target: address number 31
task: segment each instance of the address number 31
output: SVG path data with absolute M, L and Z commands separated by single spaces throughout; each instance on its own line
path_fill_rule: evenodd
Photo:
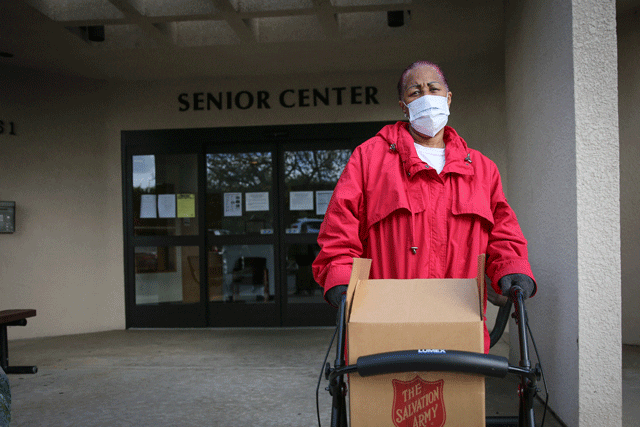
M 0 135 L 7 133 L 9 135 L 16 135 L 15 128 L 15 124 L 12 120 L 11 122 L 6 122 L 2 120 L 0 120 Z

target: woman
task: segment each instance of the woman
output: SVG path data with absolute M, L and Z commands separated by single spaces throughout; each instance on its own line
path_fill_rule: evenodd
M 487 254 L 486 271 L 496 291 L 506 294 L 513 284 L 520 286 L 527 298 L 535 293 L 536 287 L 528 260 L 527 245 L 516 218 L 504 195 L 498 170 L 494 163 L 479 152 L 468 148 L 466 142 L 447 123 L 452 96 L 445 78 L 437 65 L 422 60 L 409 66 L 402 74 L 398 84 L 399 105 L 410 121 L 386 126 L 375 136 L 355 149 L 336 186 L 318 237 L 321 250 L 313 265 L 314 277 L 323 288 L 328 302 L 336 306 L 348 283 L 353 257 L 372 259 L 371 279 L 456 278 L 476 278 L 478 254 Z M 485 352 L 489 350 L 489 335 L 485 324 Z

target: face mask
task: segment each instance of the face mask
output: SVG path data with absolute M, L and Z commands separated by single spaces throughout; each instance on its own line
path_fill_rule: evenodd
M 432 137 L 444 128 L 448 120 L 449 110 L 447 102 L 448 98 L 435 95 L 425 95 L 405 105 L 409 109 L 411 126 L 419 133 L 428 137 Z

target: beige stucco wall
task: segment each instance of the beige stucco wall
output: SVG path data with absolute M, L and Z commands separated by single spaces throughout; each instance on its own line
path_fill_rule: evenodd
M 507 127 L 510 140 L 508 168 L 512 204 L 526 212 L 520 218 L 525 234 L 530 233 L 530 257 L 540 288 L 539 295 L 529 304 L 531 326 L 536 335 L 549 388 L 553 391 L 550 404 L 567 425 L 621 425 L 621 389 L 619 188 L 616 37 L 615 30 L 615 2 L 554 0 L 543 0 L 533 3 L 511 2 L 507 14 Z M 595 88 L 607 81 L 606 94 L 601 94 Z
M 17 205 L 17 233 L 0 235 L 0 309 L 26 307 L 38 309 L 38 315 L 24 328 L 10 328 L 10 339 L 78 333 L 125 328 L 122 199 L 120 134 L 122 130 L 372 121 L 403 120 L 397 101 L 395 86 L 399 70 L 351 74 L 213 79 L 155 82 L 102 82 L 18 69 L 5 69 L 0 77 L 0 104 L 3 117 L 16 123 L 18 136 L 0 135 L 0 200 L 14 200 Z M 450 122 L 472 146 L 484 152 L 504 171 L 506 155 L 505 147 L 503 57 L 499 54 L 482 57 L 472 64 L 442 64 L 454 93 Z M 179 111 L 178 94 L 186 92 L 248 91 L 267 90 L 274 97 L 284 89 L 352 86 L 377 86 L 379 105 L 350 105 L 284 109 L 273 103 L 270 110 Z
M 622 343 L 640 345 L 640 274 L 640 181 L 638 177 L 637 166 L 640 162 L 640 90 L 640 9 L 618 16 L 618 34 L 619 52 L 618 56 L 619 72 L 619 96 L 620 147 L 621 244 L 622 270 Z
M 550 405 L 568 425 L 577 425 L 578 388 L 578 308 L 576 180 L 575 171 L 575 110 L 573 100 L 571 5 L 565 0 L 549 1 L 542 4 L 512 2 L 507 12 L 506 77 L 507 127 L 510 143 L 508 151 L 508 173 L 511 192 L 510 203 L 523 214 L 518 217 L 523 231 L 529 240 L 529 257 L 539 288 L 538 294 L 529 302 L 530 324 L 540 350 L 547 381 L 552 391 Z M 512 360 L 518 360 L 514 338 L 512 337 Z
M 573 55 L 575 80 L 577 181 L 579 313 L 579 425 L 622 426 L 621 300 L 620 208 L 619 128 L 618 119 L 616 12 L 615 1 L 603 2 L 599 0 L 573 0 Z M 604 81 L 609 82 L 612 90 L 604 97 L 594 89 Z
M 0 308 L 35 308 L 39 314 L 24 328 L 10 328 L 9 337 L 56 335 L 124 327 L 124 302 L 122 290 L 122 228 L 117 225 L 121 219 L 120 201 L 114 198 L 113 185 L 120 181 L 109 174 L 108 160 L 112 154 L 105 143 L 105 117 L 108 94 L 105 83 L 23 70 L 4 69 L 0 79 L 0 103 L 3 119 L 14 121 L 17 136 L 0 135 L 0 199 L 16 201 L 16 233 L 0 235 Z

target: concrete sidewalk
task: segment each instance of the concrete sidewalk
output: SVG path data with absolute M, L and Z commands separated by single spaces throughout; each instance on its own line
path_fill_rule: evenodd
M 9 375 L 13 398 L 11 427 L 32 426 L 133 426 L 137 427 L 152 426 L 316 426 L 315 390 L 324 355 L 333 332 L 333 328 L 297 328 L 293 329 L 199 329 L 177 330 L 124 330 L 78 335 L 10 341 L 10 365 L 35 364 L 40 369 L 36 375 Z M 516 381 L 497 379 L 487 379 L 487 415 L 517 415 Z M 323 388 L 328 384 L 323 380 L 320 392 L 321 425 L 329 427 L 330 397 Z M 506 344 L 501 342 L 491 352 L 508 353 Z M 552 427 L 561 425 L 547 414 L 546 426 Z M 329 359 L 332 363 L 336 353 L 332 351 Z

